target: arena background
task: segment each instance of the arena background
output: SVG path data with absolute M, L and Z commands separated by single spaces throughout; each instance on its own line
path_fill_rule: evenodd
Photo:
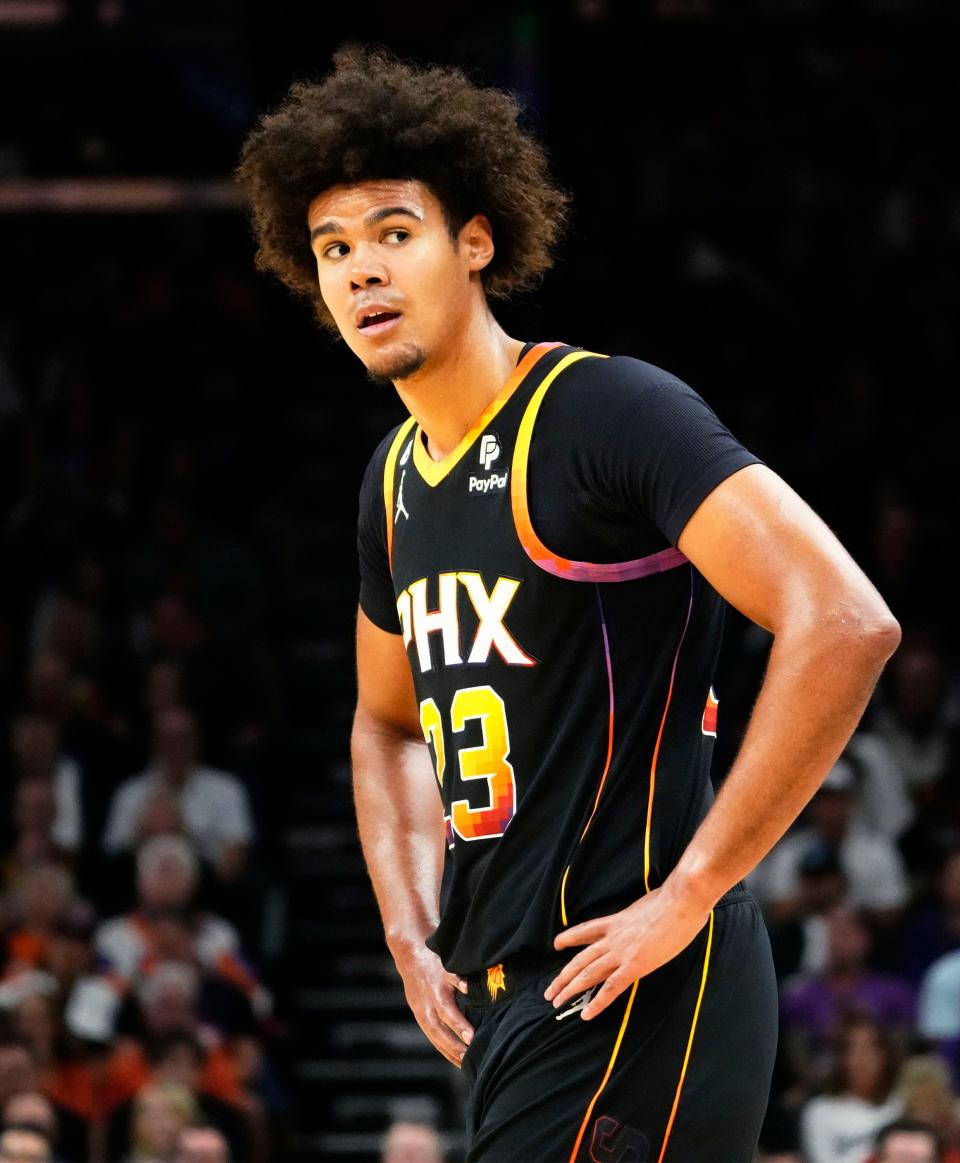
M 909 901 L 872 918 L 872 969 L 917 995 L 910 936 L 925 916 L 939 917 L 949 946 L 957 905 L 931 898 L 940 861 L 960 840 L 957 752 L 957 457 L 960 356 L 960 174 L 957 161 L 958 8 L 920 0 L 741 0 L 565 0 L 555 3 L 297 5 L 251 0 L 8 0 L 0 2 L 0 478 L 2 482 L 0 648 L 4 774 L 0 1102 L 39 1089 L 55 1102 L 61 1159 L 132 1158 L 137 1143 L 168 1159 L 151 1108 L 225 1128 L 237 1159 L 372 1160 L 391 1120 L 433 1122 L 459 1158 L 460 1082 L 411 1024 L 385 951 L 352 826 L 346 753 L 353 689 L 351 641 L 357 584 L 354 531 L 357 486 L 368 455 L 402 410 L 281 288 L 253 271 L 253 243 L 230 175 L 243 135 L 294 79 L 319 75 L 344 40 L 375 41 L 417 58 L 455 64 L 519 94 L 575 204 L 563 256 L 540 292 L 497 312 L 511 334 L 636 355 L 671 370 L 701 392 L 736 434 L 819 510 L 873 578 L 905 629 L 904 644 L 865 724 L 887 743 L 912 811 L 893 836 L 909 874 Z M 190 749 L 190 714 L 197 720 L 202 763 L 230 774 L 230 795 L 252 804 L 253 836 L 195 837 L 171 798 L 154 801 L 138 835 L 181 829 L 201 854 L 199 907 L 228 920 L 216 957 L 197 950 L 202 917 L 171 890 L 126 977 L 104 960 L 103 922 L 137 906 L 132 842 L 101 845 L 115 791 L 162 747 Z M 717 686 L 721 701 L 717 780 L 728 767 L 764 665 L 766 636 L 732 614 Z M 796 1056 L 780 1063 L 765 1148 L 797 1151 L 801 1107 L 829 1073 L 800 1025 Z M 189 1026 L 207 1055 L 201 1082 L 170 1060 L 170 1032 Z M 899 1011 L 899 1053 L 929 1048 L 909 1011 Z

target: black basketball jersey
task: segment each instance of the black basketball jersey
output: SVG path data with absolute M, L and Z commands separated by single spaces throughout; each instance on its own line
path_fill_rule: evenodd
M 546 954 L 560 928 L 624 907 L 666 879 L 713 801 L 709 770 L 717 717 L 712 685 L 722 626 L 723 601 L 664 535 L 656 533 L 660 547 L 628 561 L 593 563 L 563 557 L 541 540 L 536 513 L 573 502 L 563 495 L 541 497 L 531 517 L 530 486 L 531 444 L 544 466 L 573 457 L 574 447 L 550 447 L 557 429 L 537 424 L 548 393 L 566 377 L 578 385 L 565 406 L 587 432 L 597 404 L 589 386 L 603 378 L 607 357 L 557 344 L 539 344 L 526 351 L 513 375 L 454 451 L 440 462 L 432 461 L 413 418 L 400 427 L 371 462 L 382 483 L 377 513 L 361 512 L 361 525 L 383 531 L 382 573 L 388 568 L 397 618 L 414 677 L 422 730 L 431 750 L 443 804 L 447 846 L 439 926 L 428 942 L 451 971 L 471 974 L 516 956 Z M 701 473 L 703 496 L 717 480 L 756 460 L 728 436 L 730 445 L 710 478 Z M 365 590 L 387 584 L 361 543 L 361 565 Z M 634 442 L 652 439 L 639 415 Z

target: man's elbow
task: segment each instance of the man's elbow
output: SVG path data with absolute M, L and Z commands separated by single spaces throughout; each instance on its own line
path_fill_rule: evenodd
M 855 606 L 853 611 L 847 608 L 832 619 L 832 630 L 838 645 L 862 655 L 866 661 L 882 666 L 895 652 L 901 641 L 902 634 L 900 624 L 883 603 L 871 603 L 864 606 Z
M 862 631 L 865 649 L 884 663 L 891 657 L 901 643 L 902 631 L 899 622 L 885 606 L 871 618 L 865 620 Z

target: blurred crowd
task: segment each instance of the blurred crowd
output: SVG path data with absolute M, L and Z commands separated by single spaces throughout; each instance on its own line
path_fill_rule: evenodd
M 960 692 L 951 682 L 934 639 L 909 633 L 886 673 L 873 707 L 799 821 L 747 880 L 766 912 L 781 989 L 780 1059 L 763 1143 L 770 1152 L 816 1163 L 863 1163 L 872 1156 L 878 1133 L 896 1119 L 912 1119 L 936 1131 L 948 1163 L 960 1161 L 960 755 Z
M 238 414 L 213 425 L 209 410 L 229 406 L 228 366 L 177 385 L 179 361 L 202 356 L 164 310 L 184 311 L 168 270 L 147 269 L 130 284 L 102 250 L 99 294 L 90 267 L 59 302 L 25 295 L 15 323 L 0 318 L 0 442 L 8 455 L 1 533 L 5 566 L 0 584 L 0 876 L 0 1119 L 11 1135 L 35 1135 L 34 1149 L 0 1137 L 0 1159 L 206 1163 L 271 1159 L 276 1148 L 272 1129 L 287 1100 L 273 1050 L 282 1036 L 267 976 L 270 829 L 276 796 L 264 796 L 262 775 L 271 763 L 278 696 L 265 626 L 270 561 L 248 529 L 237 530 L 235 506 L 247 503 L 243 484 L 225 505 L 222 478 L 245 430 Z M 165 326 L 178 331 L 176 350 L 159 342 Z M 231 346 L 207 319 L 209 343 Z M 93 339 L 86 310 L 103 311 Z M 220 313 L 224 327 L 243 309 Z

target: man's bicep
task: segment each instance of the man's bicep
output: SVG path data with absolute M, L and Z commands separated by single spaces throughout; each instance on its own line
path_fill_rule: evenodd
M 418 737 L 421 735 L 415 689 L 406 649 L 401 635 L 388 632 L 375 624 L 360 607 L 358 611 L 356 642 L 358 682 L 358 714 L 370 723 Z
M 784 481 L 764 465 L 754 464 L 740 470 L 717 485 L 695 510 L 679 537 L 678 546 L 711 585 L 735 608 L 759 625 L 776 633 L 791 616 L 841 620 L 854 630 L 875 620 L 882 621 L 887 611 L 882 599 L 828 527 Z

